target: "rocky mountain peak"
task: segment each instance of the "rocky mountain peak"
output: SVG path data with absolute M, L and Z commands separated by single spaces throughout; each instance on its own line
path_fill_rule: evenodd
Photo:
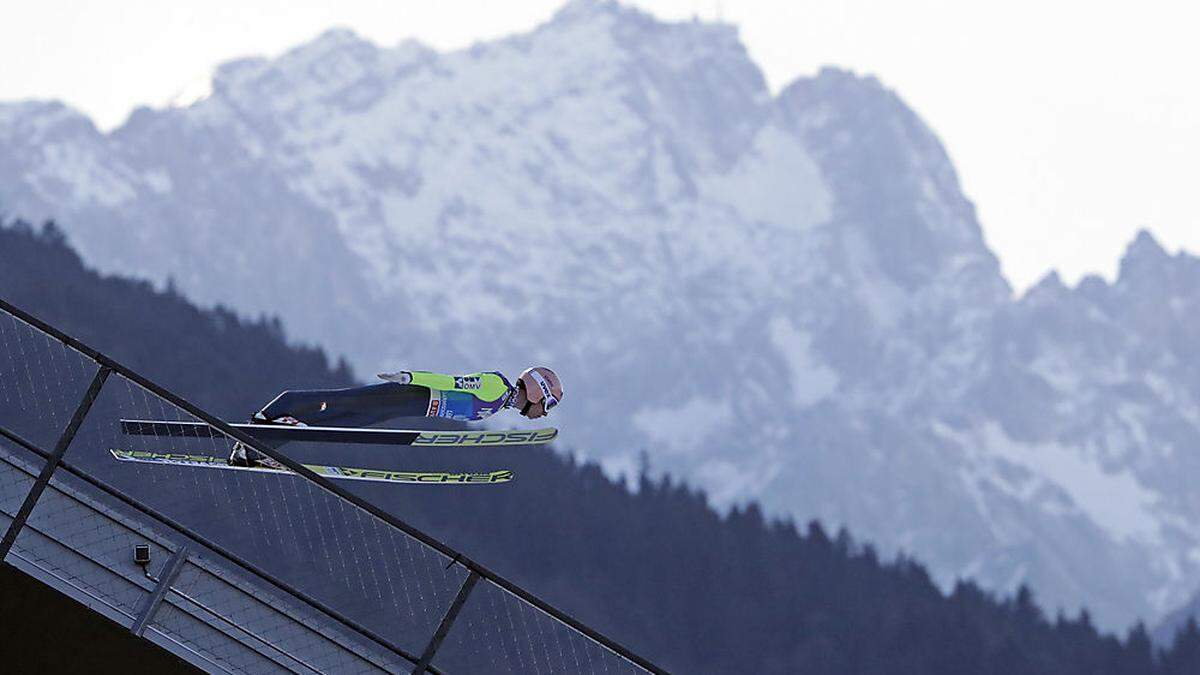
M 307 70 L 306 74 L 317 76 L 318 80 L 327 75 L 327 63 L 342 61 L 371 65 L 383 50 L 372 42 L 360 36 L 352 29 L 341 27 L 324 31 L 314 39 L 288 51 L 274 62 L 279 69 L 296 70 Z
M 415 41 L 407 40 L 391 49 L 382 48 L 345 27 L 330 30 L 274 59 L 255 57 L 229 62 L 218 68 L 213 80 L 214 106 L 232 108 L 231 116 L 261 120 L 280 115 L 309 126 L 314 120 L 300 120 L 296 116 L 304 117 L 303 107 L 336 107 L 351 112 L 367 109 L 394 89 L 397 77 L 431 60 L 435 52 Z
M 851 229 L 868 245 L 875 261 L 893 283 L 910 292 L 927 285 L 952 279 L 969 285 L 978 301 L 993 304 L 1007 299 L 1011 290 L 999 271 L 998 261 L 987 246 L 973 206 L 963 195 L 956 171 L 939 139 L 903 101 L 877 79 L 834 68 L 823 68 L 816 77 L 798 79 L 780 93 L 777 107 L 784 124 L 804 139 L 806 145 L 837 191 L 834 220 Z
M 1138 233 L 1135 239 L 1126 249 L 1121 259 L 1118 279 L 1118 283 L 1136 283 L 1140 281 L 1158 277 L 1166 273 L 1166 266 L 1170 264 L 1171 257 L 1152 234 L 1148 230 L 1142 229 Z
M 566 22 L 592 19 L 598 16 L 609 16 L 617 14 L 624 9 L 620 3 L 615 0 L 570 0 L 562 5 L 553 15 L 552 22 Z
M 249 81 L 269 67 L 270 60 L 262 56 L 251 56 L 227 61 L 219 65 L 216 69 L 213 76 L 213 91 L 227 91 L 235 87 L 240 86 Z
M 59 101 L 30 100 L 10 103 L 0 103 L 0 134 L 17 143 L 60 142 L 70 140 L 93 141 L 101 135 L 94 123 L 89 117 Z
M 1070 290 L 1062 280 L 1058 270 L 1052 270 L 1046 274 L 1032 287 L 1026 293 L 1022 300 L 1036 304 L 1051 302 L 1060 302 L 1069 295 Z

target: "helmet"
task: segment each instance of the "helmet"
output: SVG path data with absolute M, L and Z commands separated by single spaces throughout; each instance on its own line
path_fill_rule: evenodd
M 531 406 L 541 402 L 545 413 L 549 413 L 561 400 L 564 393 L 560 379 L 551 369 L 544 367 L 531 367 L 522 372 L 518 379 L 518 384 L 524 390 L 527 401 L 521 414 L 527 414 Z

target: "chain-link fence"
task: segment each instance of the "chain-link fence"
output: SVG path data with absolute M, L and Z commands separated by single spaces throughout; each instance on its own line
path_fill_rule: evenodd
M 0 558 L 83 602 L 100 613 L 207 670 L 218 672 L 614 673 L 663 671 L 466 557 L 156 385 L 0 300 Z M 224 458 L 239 441 L 291 468 L 294 473 L 264 473 L 120 461 L 115 453 L 148 453 Z M 200 423 L 203 434 L 126 434 L 120 420 L 158 420 Z

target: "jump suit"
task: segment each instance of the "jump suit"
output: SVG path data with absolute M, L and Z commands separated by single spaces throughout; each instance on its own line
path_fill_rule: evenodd
M 282 393 L 261 410 L 261 415 L 270 420 L 290 416 L 310 426 L 366 427 L 400 417 L 439 417 L 465 421 L 481 420 L 510 405 L 515 395 L 515 389 L 501 373 L 492 371 L 458 376 L 411 370 L 409 384 L 390 382 L 336 390 L 290 390 Z

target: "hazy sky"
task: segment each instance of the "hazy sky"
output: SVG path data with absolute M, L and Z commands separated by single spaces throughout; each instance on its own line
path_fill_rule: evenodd
M 1152 0 L 1134 3 L 1058 2 L 1051 0 L 881 2 L 877 0 L 642 0 L 633 3 L 665 19 L 720 17 L 741 27 L 742 39 L 775 90 L 827 63 L 876 75 L 917 110 L 942 138 L 956 163 L 967 194 L 976 202 L 986 235 L 1016 287 L 1024 288 L 1054 267 L 1070 282 L 1091 271 L 1112 276 L 1122 249 L 1140 227 L 1149 228 L 1172 251 L 1181 247 L 1200 254 L 1200 217 L 1194 208 L 1200 149 L 1200 95 L 1196 67 L 1200 60 L 1195 31 L 1200 15 L 1189 3 Z M 0 100 L 55 97 L 89 113 L 103 129 L 117 126 L 135 104 L 159 105 L 205 81 L 216 63 L 248 54 L 276 54 L 334 25 L 347 26 L 384 46 L 412 37 L 441 50 L 528 29 L 551 16 L 561 2 L 550 0 L 471 1 L 263 0 L 41 0 L 35 3 L 9 3 L 0 13 Z

